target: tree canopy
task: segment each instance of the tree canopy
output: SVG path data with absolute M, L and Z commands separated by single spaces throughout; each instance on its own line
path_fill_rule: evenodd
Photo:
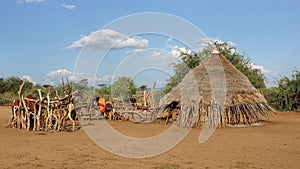
M 295 69 L 292 73 L 292 77 L 291 78 L 287 77 L 286 76 L 279 80 L 278 85 L 277 87 L 273 87 L 263 90 L 264 94 L 270 105 L 279 110 L 298 111 L 300 110 L 300 74 L 299 70 Z
M 263 74 L 262 73 L 261 69 L 254 68 L 253 65 L 255 65 L 251 62 L 250 58 L 245 58 L 245 56 L 241 54 L 238 53 L 236 48 L 232 46 L 225 42 L 223 43 L 219 43 L 215 42 L 214 45 L 220 53 L 222 53 L 238 70 L 246 76 L 247 76 L 250 81 L 254 87 L 258 89 L 262 89 L 266 87 L 265 82 L 265 78 Z
M 132 96 L 132 94 L 136 93 L 137 88 L 136 87 L 133 81 L 134 80 L 129 77 L 124 76 L 120 77 L 111 85 L 111 91 L 112 96 L 117 98 L 122 99 L 128 98 Z
M 180 82 L 189 71 L 189 70 L 194 68 L 199 65 L 201 61 L 213 51 L 213 49 L 216 49 L 222 54 L 240 71 L 246 76 L 247 76 L 251 83 L 258 89 L 262 89 L 266 87 L 264 80 L 265 79 L 260 69 L 254 68 L 249 58 L 245 58 L 243 55 L 238 53 L 235 47 L 225 42 L 222 43 L 216 42 L 215 43 L 206 45 L 208 46 L 198 53 L 194 52 L 188 53 L 183 51 L 179 51 L 181 56 L 179 56 L 180 60 L 178 63 L 173 63 L 173 67 L 175 74 L 171 78 L 167 80 L 167 84 L 165 89 L 165 93 L 167 93 Z

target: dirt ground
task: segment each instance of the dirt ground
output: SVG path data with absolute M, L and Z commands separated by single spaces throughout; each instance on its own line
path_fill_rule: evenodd
M 138 168 L 166 169 L 181 168 L 255 168 L 299 168 L 300 164 L 300 113 L 290 112 L 280 112 L 276 115 L 271 117 L 268 122 L 261 126 L 243 127 L 237 127 L 222 129 L 217 129 L 208 141 L 203 144 L 198 143 L 199 134 L 201 129 L 192 129 L 186 138 L 174 148 L 167 152 L 154 157 L 139 159 L 133 159 L 121 157 L 107 152 L 96 145 L 86 134 L 82 129 L 75 132 L 58 132 L 54 133 L 38 132 L 29 132 L 22 130 L 9 128 L 5 128 L 8 122 L 10 110 L 10 107 L 0 107 L 0 168 Z M 129 122 L 111 122 L 110 124 L 116 129 L 129 136 L 144 137 L 155 135 L 165 130 L 167 126 L 158 123 L 152 124 L 136 124 Z

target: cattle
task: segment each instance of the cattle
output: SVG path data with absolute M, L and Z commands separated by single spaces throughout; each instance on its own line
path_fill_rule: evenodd
M 33 114 L 35 110 L 35 103 L 34 98 L 31 93 L 25 97 L 24 103 L 20 103 L 20 100 L 16 100 L 13 102 L 12 109 L 11 123 L 14 129 L 15 128 L 20 128 L 29 130 L 32 127 L 31 122 L 33 122 Z M 25 102 L 25 106 L 21 106 L 25 108 L 27 108 L 27 110 L 19 108 L 20 104 L 23 105 Z M 27 111 L 30 114 L 26 114 Z
M 13 128 L 18 128 L 27 129 L 28 131 L 32 129 L 33 131 L 42 129 L 43 127 L 45 131 L 51 130 L 49 131 L 60 131 L 60 128 L 65 127 L 65 124 L 61 125 L 61 122 L 67 119 L 71 120 L 73 124 L 73 132 L 75 129 L 75 123 L 76 115 L 74 101 L 74 97 L 79 96 L 77 91 L 71 94 L 71 87 L 68 81 L 68 86 L 65 92 L 65 97 L 61 98 L 58 95 L 57 89 L 56 91 L 56 95 L 54 99 L 49 98 L 51 92 L 49 87 L 46 97 L 42 97 L 41 89 L 37 89 L 39 95 L 39 99 L 35 99 L 32 95 L 28 95 L 24 98 L 22 94 L 22 89 L 26 82 L 25 78 L 22 83 L 18 92 L 19 100 L 14 100 L 12 107 L 12 115 L 9 123 L 11 124 Z M 63 86 L 64 89 L 64 83 Z
M 115 120 L 114 117 L 114 113 L 112 104 L 108 103 L 106 103 L 105 116 L 108 117 L 109 120 Z

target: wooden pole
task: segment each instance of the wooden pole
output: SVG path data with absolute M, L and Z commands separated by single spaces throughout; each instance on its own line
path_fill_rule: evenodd
M 20 128 L 21 128 L 21 124 L 23 129 L 24 129 L 24 125 L 22 111 L 22 91 L 24 84 L 25 86 L 26 80 L 27 79 L 23 79 L 22 85 L 21 83 L 18 93 L 19 101 L 19 108 L 17 113 L 18 113 L 17 127 L 18 125 L 19 127 Z

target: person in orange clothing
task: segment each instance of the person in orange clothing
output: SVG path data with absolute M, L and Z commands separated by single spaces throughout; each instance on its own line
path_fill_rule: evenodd
M 99 98 L 98 105 L 99 105 L 100 115 L 103 115 L 104 116 L 106 109 L 106 103 L 105 98 Z

